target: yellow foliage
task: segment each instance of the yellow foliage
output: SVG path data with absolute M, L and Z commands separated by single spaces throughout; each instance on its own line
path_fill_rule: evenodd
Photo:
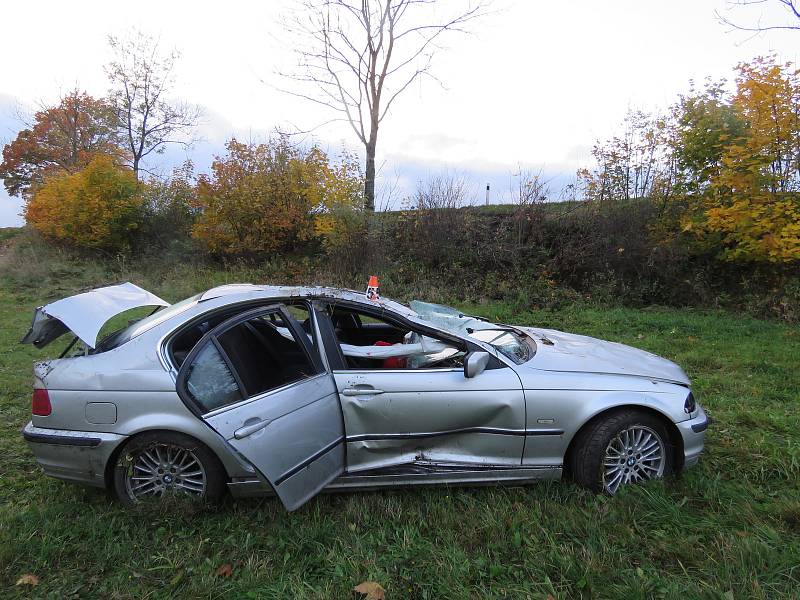
M 318 171 L 323 175 L 319 186 L 324 190 L 319 208 L 315 213 L 315 233 L 322 238 L 324 247 L 330 251 L 341 247 L 352 248 L 357 246 L 365 230 L 365 216 L 363 212 L 363 183 L 357 156 L 345 153 L 338 165 L 323 164 Z
M 128 247 L 132 233 L 138 226 L 141 204 L 137 183 L 131 170 L 117 165 L 112 156 L 96 155 L 84 169 L 73 174 L 60 174 L 49 177 L 37 190 L 25 209 L 26 221 L 46 238 L 85 248 L 119 250 Z
M 753 62 L 738 65 L 737 89 L 730 102 L 743 125 L 742 133 L 727 140 L 718 162 L 701 193 L 689 200 L 696 210 L 683 216 L 683 229 L 714 240 L 722 246 L 722 255 L 728 259 L 786 263 L 800 260 L 800 72 L 790 65 L 779 65 L 771 58 L 757 58 Z
M 326 154 L 317 147 L 304 153 L 290 144 L 287 138 L 282 137 L 264 144 L 243 144 L 232 139 L 227 145 L 228 155 L 214 160 L 211 177 L 201 176 L 198 181 L 197 200 L 201 213 L 192 230 L 192 235 L 206 245 L 212 253 L 227 255 L 241 255 L 288 251 L 316 236 L 329 237 L 336 231 L 339 211 L 354 211 L 360 204 L 361 179 L 354 174 L 351 161 L 345 161 L 337 166 L 331 165 Z

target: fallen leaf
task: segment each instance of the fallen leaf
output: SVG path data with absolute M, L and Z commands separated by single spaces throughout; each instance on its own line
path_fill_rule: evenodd
M 34 587 L 39 584 L 39 579 L 36 575 L 30 574 L 24 574 L 17 580 L 16 585 L 19 586 L 27 586 Z
M 378 582 L 366 581 L 354 587 L 355 592 L 365 595 L 364 600 L 385 600 L 385 590 Z
M 216 575 L 220 577 L 232 577 L 233 566 L 229 563 L 225 563 L 219 567 L 216 571 Z

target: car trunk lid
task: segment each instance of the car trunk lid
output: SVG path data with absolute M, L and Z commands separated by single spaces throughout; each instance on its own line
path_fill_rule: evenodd
M 31 327 L 20 343 L 31 343 L 38 348 L 42 348 L 68 331 L 72 331 L 86 346 L 94 349 L 97 343 L 98 334 L 105 323 L 115 316 L 131 309 L 152 306 L 169 306 L 169 303 L 132 283 L 127 282 L 117 285 L 103 287 L 65 298 L 37 308 L 34 313 Z

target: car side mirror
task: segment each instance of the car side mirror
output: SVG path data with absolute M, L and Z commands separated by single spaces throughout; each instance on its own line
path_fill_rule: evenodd
M 464 363 L 464 376 L 467 378 L 474 378 L 485 370 L 490 360 L 490 354 L 483 351 L 474 351 L 469 353 L 465 356 Z

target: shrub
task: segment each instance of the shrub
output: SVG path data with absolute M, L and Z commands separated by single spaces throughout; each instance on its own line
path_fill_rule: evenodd
M 196 191 L 191 160 L 174 170 L 171 177 L 165 180 L 152 179 L 141 186 L 143 219 L 141 227 L 136 237 L 137 247 L 143 251 L 188 247 L 192 245 L 190 235 L 197 213 Z
M 468 233 L 467 212 L 462 209 L 466 196 L 466 185 L 462 178 L 451 175 L 442 175 L 418 184 L 415 194 L 407 201 L 414 210 L 408 211 L 398 223 L 397 243 L 407 246 L 402 252 L 428 266 L 435 267 L 444 264 L 451 265 L 462 259 L 465 237 Z
M 298 250 L 317 238 L 333 231 L 336 211 L 356 207 L 360 199 L 353 191 L 361 188 L 360 180 L 354 177 L 349 168 L 332 166 L 324 152 L 315 146 L 306 152 L 290 144 L 285 135 L 264 144 L 244 144 L 232 139 L 226 146 L 228 154 L 213 161 L 211 176 L 200 175 L 197 187 L 197 203 L 200 214 L 192 229 L 192 235 L 203 243 L 211 253 L 226 256 L 256 256 Z
M 73 174 L 57 174 L 46 179 L 25 208 L 25 220 L 47 239 L 66 243 L 79 248 L 119 251 L 129 248 L 132 235 L 139 225 L 141 218 L 141 197 L 138 193 L 138 185 L 132 171 L 116 164 L 112 156 L 96 155 L 84 169 Z
M 338 266 L 348 269 L 362 263 L 366 247 L 364 243 L 367 233 L 367 216 L 363 210 L 363 177 L 360 170 L 357 156 L 344 152 L 339 163 L 335 165 L 330 163 L 327 156 L 318 149 L 313 147 L 311 157 L 316 164 L 311 172 L 316 174 L 317 179 L 314 184 L 318 197 L 318 205 L 313 209 L 315 234 L 321 240 L 323 248 L 329 256 L 340 263 Z

